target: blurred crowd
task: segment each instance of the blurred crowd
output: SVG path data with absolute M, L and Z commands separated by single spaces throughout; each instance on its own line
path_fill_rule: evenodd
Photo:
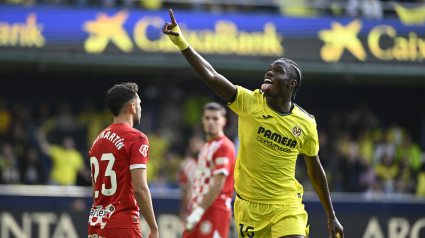
M 45 184 L 90 186 L 91 182 L 88 152 L 95 137 L 112 122 L 112 115 L 104 106 L 88 101 L 80 105 L 69 101 L 53 103 L 41 102 L 34 102 L 30 105 L 3 99 L 0 103 L 0 184 Z M 382 197 L 402 197 L 406 194 L 415 194 L 425 197 L 425 171 L 423 149 L 412 138 L 411 132 L 395 123 L 387 127 L 382 126 L 380 119 L 364 104 L 359 104 L 358 108 L 353 108 L 346 112 L 336 111 L 329 114 L 318 123 L 320 146 L 319 155 L 328 177 L 331 191 L 340 192 L 359 192 L 371 199 L 382 199 Z M 151 187 L 160 188 L 179 188 L 179 171 L 185 158 L 196 156 L 198 148 L 188 144 L 196 138 L 199 146 L 204 137 L 201 125 L 202 108 L 205 103 L 213 100 L 201 92 L 195 90 L 187 95 L 178 90 L 167 91 L 167 97 L 159 97 L 155 88 L 147 88 L 144 92 L 142 123 L 137 128 L 147 134 L 150 142 L 150 157 L 148 167 L 148 180 Z M 237 127 L 237 116 L 230 111 L 225 132 L 238 146 Z M 297 177 L 308 192 L 313 189 L 309 183 L 302 157 L 300 157 L 297 166 Z
M 402 6 L 407 9 L 424 9 L 425 0 L 317 0 L 299 0 L 295 1 L 289 0 L 0 0 L 0 3 L 11 5 L 18 5 L 33 6 L 33 5 L 46 6 L 98 7 L 111 8 L 132 8 L 152 10 L 165 9 L 169 8 L 196 11 L 205 11 L 217 13 L 263 13 L 280 14 L 286 16 L 345 16 L 378 19 L 389 16 L 395 16 L 395 7 Z
M 425 196 L 425 155 L 420 145 L 412 139 L 411 133 L 406 129 L 393 122 L 388 126 L 384 127 L 382 123 L 366 104 L 361 103 L 355 108 L 346 112 L 333 112 L 323 127 L 319 127 L 320 158 L 327 174 L 331 190 L 335 192 L 352 192 L 363 193 L 367 199 L 377 200 L 385 198 L 402 198 L 406 194 L 415 194 L 421 197 Z M 303 163 L 300 159 L 297 174 L 304 185 L 309 183 Z

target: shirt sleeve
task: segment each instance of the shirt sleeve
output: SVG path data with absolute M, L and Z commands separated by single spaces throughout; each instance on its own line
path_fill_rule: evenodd
M 299 153 L 309 156 L 315 156 L 318 154 L 319 150 L 318 131 L 317 133 L 316 123 L 314 122 L 310 129 L 310 133 L 307 135 L 302 147 L 301 148 L 301 152 Z
M 137 135 L 132 142 L 130 148 L 130 170 L 140 168 L 147 168 L 147 164 L 149 155 L 149 142 L 147 136 Z
M 212 170 L 213 175 L 219 174 L 223 174 L 228 177 L 230 171 L 232 168 L 232 159 L 234 155 L 232 151 L 229 147 L 225 145 L 221 145 L 219 149 L 216 152 L 213 157 L 214 163 L 214 167 L 213 172 Z
M 49 154 L 49 158 L 50 156 L 51 160 L 55 160 L 54 161 L 58 159 L 59 158 L 61 153 L 63 149 L 60 148 L 62 147 L 55 145 L 51 145 L 50 147 Z
M 256 91 L 252 91 L 247 89 L 240 86 L 236 86 L 237 88 L 236 96 L 234 100 L 233 101 L 228 103 L 228 107 L 238 115 L 243 116 L 249 115 L 254 107 L 252 106 L 257 103 L 257 98 L 254 94 L 259 93 L 256 89 Z

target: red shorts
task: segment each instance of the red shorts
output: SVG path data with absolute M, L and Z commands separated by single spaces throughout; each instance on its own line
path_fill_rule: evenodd
M 123 238 L 142 238 L 141 232 L 140 228 L 112 228 L 106 229 L 108 228 L 102 229 L 93 227 L 89 225 L 88 228 L 88 238 L 118 238 L 116 237 Z
M 182 238 L 209 238 L 218 237 L 227 238 L 228 236 L 229 229 L 231 216 L 231 212 L 217 209 L 208 209 L 204 214 L 199 222 L 193 230 L 190 231 L 184 230 Z M 216 234 L 216 236 L 213 235 Z

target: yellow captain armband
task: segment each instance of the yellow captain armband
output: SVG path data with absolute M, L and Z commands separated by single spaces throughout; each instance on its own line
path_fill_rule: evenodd
M 179 36 L 175 36 L 170 34 L 168 35 L 170 39 L 181 51 L 187 49 L 189 46 L 189 44 L 185 39 L 179 27 L 180 26 L 177 26 L 171 29 L 171 30 L 179 33 Z

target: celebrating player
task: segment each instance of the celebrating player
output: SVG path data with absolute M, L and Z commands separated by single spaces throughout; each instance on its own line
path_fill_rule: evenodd
M 226 109 L 218 103 L 212 102 L 204 106 L 202 121 L 207 142 L 203 145 L 199 154 L 192 192 L 192 206 L 191 211 L 186 220 L 186 229 L 183 234 L 183 238 L 209 238 L 218 237 L 227 238 L 228 234 L 231 216 L 231 202 L 233 194 L 234 176 L 234 169 L 236 157 L 233 143 L 224 134 L 223 129 L 226 123 Z
M 328 218 L 328 226 L 331 238 L 338 236 L 343 237 L 343 228 L 336 217 L 332 204 L 325 174 L 318 156 L 319 147 L 315 118 L 293 102 L 302 79 L 302 72 L 300 68 L 294 61 L 284 58 L 274 61 L 268 68 L 263 80 L 260 90 L 251 91 L 240 86 L 236 86 L 218 72 L 201 56 L 194 50 L 184 38 L 170 9 L 171 23 L 166 23 L 163 28 L 163 33 L 168 35 L 171 40 L 181 51 L 188 62 L 201 78 L 216 94 L 227 102 L 229 106 L 239 117 L 239 132 L 240 145 L 235 170 L 235 188 L 237 195 L 234 207 L 236 224 L 240 237 L 302 238 L 308 235 L 307 214 L 302 203 L 303 188 L 295 178 L 295 167 L 298 154 L 302 154 L 306 163 L 308 175 L 324 208 Z
M 148 138 L 141 132 L 131 127 L 140 123 L 141 115 L 141 101 L 137 93 L 139 87 L 134 83 L 122 83 L 114 86 L 107 91 L 107 104 L 114 117 L 113 123 L 99 134 L 95 140 L 89 152 L 92 178 L 94 203 L 91 209 L 88 225 L 89 237 L 116 238 L 129 238 L 142 237 L 140 227 L 139 206 L 143 216 L 150 228 L 151 232 L 150 237 L 155 238 L 159 237 L 157 224 L 155 219 L 150 192 L 147 183 L 146 172 L 149 150 Z

